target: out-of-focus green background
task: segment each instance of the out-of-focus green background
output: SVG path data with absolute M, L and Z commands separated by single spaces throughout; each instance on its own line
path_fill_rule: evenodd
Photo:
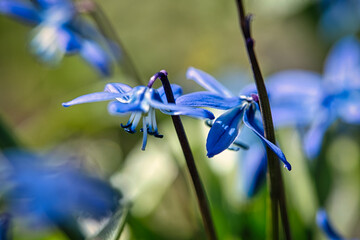
M 82 157 L 84 166 L 102 176 L 110 178 L 113 184 L 134 196 L 135 204 L 124 233 L 123 239 L 202 239 L 204 235 L 194 195 L 169 116 L 157 114 L 160 133 L 165 135 L 163 139 L 149 138 L 147 150 L 142 152 L 139 144 L 143 137 L 140 133 L 129 135 L 118 126 L 128 119 L 108 115 L 105 103 L 84 104 L 66 109 L 62 107 L 61 103 L 90 92 L 102 91 L 106 82 L 122 82 L 136 86 L 118 71 L 114 78 L 103 80 L 78 56 L 65 57 L 59 66 L 50 68 L 41 64 L 28 51 L 30 28 L 4 16 L 0 16 L 0 113 L 15 130 L 23 144 L 33 149 L 44 150 L 54 149 L 73 153 Z M 252 78 L 242 37 L 239 30 L 235 2 L 214 0 L 151 1 L 139 0 L 99 0 L 139 72 L 145 84 L 152 75 L 162 69 L 167 69 L 171 82 L 183 86 L 185 92 L 200 90 L 198 86 L 185 78 L 186 69 L 191 65 L 212 74 L 236 92 Z M 359 208 L 360 193 L 359 182 L 359 130 L 355 127 L 351 129 L 331 131 L 325 142 L 326 150 L 315 164 L 306 160 L 301 152 L 300 137 L 290 128 L 278 132 L 279 141 L 293 167 L 293 171 L 284 173 L 294 239 L 324 239 L 315 225 L 315 212 L 319 206 L 327 207 L 336 227 L 348 237 L 360 236 L 356 226 L 360 225 Z M 265 76 L 286 69 L 298 69 L 311 70 L 321 73 L 324 60 L 331 44 L 320 37 L 317 26 L 318 13 L 312 1 L 300 0 L 257 0 L 244 2 L 248 11 L 254 14 L 252 27 L 259 61 Z M 227 151 L 212 159 L 207 159 L 205 152 L 205 138 L 208 130 L 200 120 L 184 119 L 185 125 L 211 204 L 219 239 L 264 239 L 266 226 L 266 191 L 265 187 L 253 200 L 246 200 L 236 188 L 240 162 L 237 153 Z M 26 236 L 37 240 L 41 237 L 19 227 L 15 227 L 16 236 Z M 60 235 L 47 230 L 44 239 L 61 239 Z

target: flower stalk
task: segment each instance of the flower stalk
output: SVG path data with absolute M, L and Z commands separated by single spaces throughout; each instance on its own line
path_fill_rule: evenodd
M 216 240 L 217 238 L 213 222 L 210 211 L 209 205 L 203 185 L 198 172 L 192 152 L 182 123 L 179 115 L 172 115 L 172 120 L 180 143 L 186 162 L 195 190 L 199 207 L 207 236 L 209 240 Z M 159 78 L 161 80 L 168 103 L 175 103 L 175 101 L 171 86 L 167 77 L 167 73 L 164 69 L 153 76 L 150 80 L 148 87 L 152 87 L 153 83 Z
M 264 126 L 264 135 L 266 139 L 275 144 L 275 135 L 270 106 L 266 89 L 260 68 L 256 56 L 254 49 L 254 41 L 251 35 L 250 27 L 251 15 L 245 15 L 242 0 L 236 0 L 239 17 L 239 22 L 243 37 L 244 37 L 246 48 L 252 69 L 259 98 L 259 104 Z M 281 173 L 280 166 L 277 160 L 277 156 L 267 147 L 268 167 L 268 181 L 270 192 L 271 209 L 272 231 L 272 239 L 279 239 L 278 209 L 280 208 L 280 214 L 285 235 L 285 239 L 291 239 L 291 234 L 288 220 L 284 187 Z

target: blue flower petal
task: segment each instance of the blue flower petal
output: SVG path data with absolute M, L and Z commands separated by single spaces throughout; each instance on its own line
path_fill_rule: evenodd
M 268 93 L 272 101 L 286 102 L 287 101 L 294 101 L 299 102 L 299 99 L 303 100 L 308 101 L 308 99 L 318 99 L 322 97 L 322 78 L 319 74 L 312 72 L 308 71 L 296 70 L 291 70 L 287 71 L 284 71 L 274 74 L 267 78 L 266 83 Z
M 176 100 L 176 103 L 182 105 L 196 107 L 211 107 L 213 108 L 226 110 L 237 106 L 241 104 L 244 100 L 243 100 L 238 97 L 231 97 L 229 98 L 218 95 L 220 94 L 209 92 L 195 92 L 193 93 L 187 94 L 180 97 Z
M 133 88 L 126 84 L 120 83 L 108 83 L 107 85 L 106 83 L 104 90 L 105 92 L 118 93 L 123 93 L 130 92 Z
M 329 91 L 338 92 L 344 89 L 360 89 L 360 42 L 353 36 L 344 38 L 337 43 L 332 49 L 326 61 L 325 65 L 324 74 L 324 78 L 326 82 L 326 87 L 330 88 Z
M 60 28 L 57 32 L 57 42 L 64 53 L 71 54 L 76 52 L 80 50 L 82 46 L 80 38 L 74 34 L 74 33 L 64 28 Z
M 189 79 L 194 81 L 206 89 L 212 92 L 217 93 L 224 96 L 225 97 L 233 97 L 233 94 L 220 83 L 213 77 L 209 74 L 193 67 L 189 67 L 185 76 Z
M 97 93 L 93 93 L 81 96 L 70 101 L 62 104 L 64 107 L 68 107 L 73 105 L 85 103 L 102 101 L 111 100 L 118 98 L 120 98 L 124 96 L 124 94 L 117 93 L 101 92 L 95 92 Z
M 40 22 L 41 18 L 38 11 L 33 7 L 30 5 L 26 4 L 23 2 L 12 0 L 4 0 L 0 1 L 0 13 L 8 15 L 12 17 L 15 17 L 16 19 L 24 21 L 31 24 L 36 24 Z
M 261 187 L 265 183 L 267 166 L 267 159 L 266 150 L 264 146 L 260 140 L 257 141 L 250 144 L 250 148 L 247 150 L 241 151 L 241 163 L 242 169 L 240 178 L 241 180 L 242 190 L 248 198 L 252 197 L 258 192 Z
M 207 152 L 207 156 L 211 158 L 216 155 L 227 149 L 234 141 L 238 135 L 240 130 L 242 117 L 244 112 L 244 105 L 233 109 L 226 112 L 216 119 L 211 128 L 208 135 L 206 145 Z
M 316 220 L 317 224 L 322 231 L 324 232 L 327 237 L 328 238 L 332 240 L 337 240 L 346 239 L 341 236 L 337 232 L 333 227 L 327 214 L 325 210 L 323 209 L 319 209 L 316 215 Z
M 161 103 L 158 101 L 152 99 L 150 100 L 149 100 L 151 106 L 158 109 L 165 114 L 172 115 L 184 115 L 196 118 L 213 119 L 215 118 L 213 114 L 209 111 L 205 109 L 182 106 L 174 104 L 167 104 Z
M 249 84 L 244 87 L 240 90 L 240 95 L 250 96 L 251 94 L 255 94 L 257 93 L 257 89 L 255 84 L 253 83 L 251 84 Z
M 182 95 L 183 92 L 182 87 L 176 84 L 171 84 L 171 87 L 173 92 L 174 98 L 175 100 Z M 167 103 L 167 99 L 165 94 L 164 89 L 165 88 L 161 87 L 157 89 L 158 92 L 161 98 L 164 103 Z
M 82 43 L 82 47 L 80 51 L 80 55 L 89 63 L 100 73 L 105 76 L 110 76 L 112 71 L 112 67 L 111 60 L 107 53 L 96 43 L 92 41 L 86 40 Z
M 304 127 L 311 123 L 314 119 L 314 115 L 315 116 L 317 112 L 317 108 L 315 106 L 312 108 L 307 108 L 303 106 L 294 104 L 292 105 L 285 104 L 282 106 L 277 106 L 272 104 L 271 110 L 272 112 L 274 122 L 274 126 L 277 128 L 282 127 L 292 127 L 296 126 L 300 127 Z
M 284 154 L 279 147 L 274 144 L 266 139 L 263 135 L 264 131 L 262 126 L 256 123 L 254 107 L 250 106 L 246 108 L 243 120 L 246 126 L 252 130 L 262 141 L 264 143 L 275 153 L 284 164 L 286 168 L 290 171 L 291 167 L 290 163 L 286 160 L 286 158 Z
M 323 110 L 317 113 L 317 117 L 316 118 L 313 122 L 308 131 L 305 135 L 303 140 L 304 148 L 306 154 L 309 159 L 312 159 L 318 156 L 321 150 L 322 142 L 326 131 L 334 121 L 335 117 L 329 110 L 324 108 Z
M 56 6 L 57 5 L 71 4 L 71 0 L 34 0 L 31 2 L 34 2 L 40 7 L 44 9 L 45 9 Z
M 138 103 L 134 104 L 130 103 L 122 103 L 118 101 L 113 101 L 108 104 L 108 112 L 113 115 L 120 115 L 125 114 L 131 112 L 143 112 L 143 109 L 142 109 L 140 104 Z
M 357 92 L 342 101 L 340 101 L 340 105 L 337 109 L 337 111 L 341 119 L 347 123 L 352 124 L 360 124 L 360 92 Z

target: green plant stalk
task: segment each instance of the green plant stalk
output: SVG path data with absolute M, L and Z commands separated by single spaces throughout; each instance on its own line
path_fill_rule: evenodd
M 250 26 L 251 16 L 245 16 L 242 0 L 236 0 L 240 26 L 245 42 L 248 55 L 252 69 L 258 93 L 259 97 L 259 102 L 264 128 L 264 137 L 276 145 L 275 135 L 271 112 L 269 101 L 265 85 L 259 65 L 256 56 L 254 49 L 254 41 L 251 35 Z M 272 239 L 279 239 L 278 206 L 280 209 L 281 218 L 286 240 L 291 238 L 290 226 L 288 221 L 286 203 L 284 187 L 279 162 L 277 156 L 267 147 L 268 174 L 267 175 L 270 192 L 271 210 L 272 232 Z

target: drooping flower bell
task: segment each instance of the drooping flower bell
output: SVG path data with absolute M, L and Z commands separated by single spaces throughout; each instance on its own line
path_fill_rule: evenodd
M 204 109 L 202 109 L 168 103 L 166 99 L 163 87 L 156 89 L 146 86 L 138 86 L 133 88 L 125 84 L 119 83 L 110 83 L 105 86 L 104 92 L 99 92 L 81 96 L 69 102 L 63 103 L 63 107 L 68 107 L 73 105 L 90 102 L 113 100 L 108 106 L 108 110 L 110 114 L 115 115 L 131 114 L 129 121 L 125 124 L 120 124 L 128 133 L 135 133 L 138 125 L 142 118 L 143 127 L 141 131 L 143 132 L 143 139 L 142 150 L 145 150 L 148 134 L 160 138 L 164 136 L 159 134 L 155 114 L 155 109 L 158 109 L 162 112 L 169 115 L 186 115 L 192 117 L 213 119 L 214 115 L 210 112 Z M 175 97 L 176 98 L 182 94 L 182 90 L 180 86 L 174 84 L 171 86 Z
M 60 62 L 64 55 L 78 54 L 101 74 L 107 76 L 111 74 L 112 57 L 109 52 L 107 42 L 95 26 L 80 16 L 73 2 L 69 0 L 42 0 L 26 1 L 16 0 L 0 0 L 0 13 L 7 15 L 36 27 L 32 30 L 32 39 L 30 43 L 30 50 L 42 61 L 49 64 L 54 65 Z
M 249 96 L 242 95 L 238 96 L 233 95 L 230 91 L 223 86 L 214 78 L 210 75 L 200 70 L 190 67 L 187 72 L 187 78 L 193 80 L 209 91 L 197 92 L 184 95 L 178 98 L 176 102 L 179 104 L 195 107 L 208 107 L 220 109 L 227 111 L 218 117 L 213 123 L 207 138 L 206 148 L 208 157 L 212 157 L 220 153 L 228 148 L 235 143 L 240 132 L 241 127 L 245 124 L 250 129 L 260 138 L 262 142 L 274 152 L 284 164 L 287 169 L 291 171 L 291 166 L 286 159 L 285 156 L 279 147 L 267 140 L 264 136 L 263 126 L 259 116 L 258 96 L 256 94 L 252 94 Z

